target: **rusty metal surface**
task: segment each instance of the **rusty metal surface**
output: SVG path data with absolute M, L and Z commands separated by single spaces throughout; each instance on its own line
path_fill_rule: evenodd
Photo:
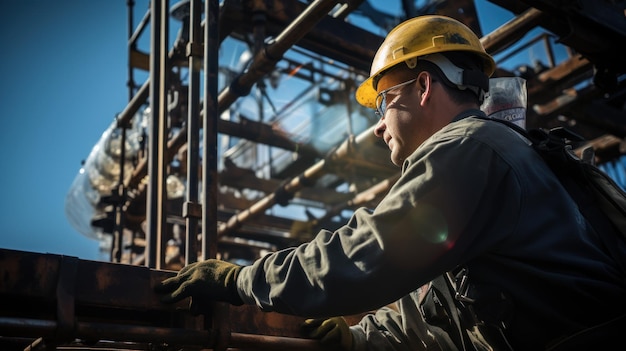
M 0 249 L 0 345 L 32 343 L 39 338 L 44 338 L 48 343 L 69 344 L 81 339 L 87 344 L 106 340 L 111 341 L 158 344 L 174 344 L 193 347 L 211 347 L 215 340 L 217 333 L 202 316 L 192 316 L 187 309 L 187 300 L 173 305 L 162 304 L 151 288 L 160 281 L 175 274 L 171 271 L 156 270 L 140 266 L 83 260 L 68 256 Z M 267 349 L 279 349 L 277 345 L 304 345 L 308 349 L 318 349 L 317 342 L 305 338 L 300 329 L 303 318 L 273 313 L 260 312 L 258 308 L 251 306 L 226 306 L 226 333 L 232 343 L 243 345 L 253 340 Z
M 363 72 L 368 72 L 371 63 L 371 59 L 374 55 L 383 38 L 370 32 L 357 27 L 337 18 L 326 16 L 298 41 L 298 45 L 312 51 L 347 64 Z M 234 0 L 226 0 L 222 5 L 220 33 L 244 36 L 252 31 L 252 11 L 251 2 Z M 293 0 L 272 0 L 267 2 L 267 13 L 266 31 L 268 36 L 274 36 L 278 34 L 303 12 L 307 5 L 301 1 Z

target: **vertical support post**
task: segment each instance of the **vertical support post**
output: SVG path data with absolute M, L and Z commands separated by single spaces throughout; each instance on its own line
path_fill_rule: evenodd
M 166 199 L 165 190 L 165 158 L 167 118 L 166 100 L 167 84 L 167 73 L 168 19 L 168 0 L 151 0 L 150 7 L 152 23 L 151 27 L 150 56 L 150 99 L 151 117 L 149 123 L 148 187 L 147 196 L 147 218 L 148 224 L 146 254 L 146 265 L 151 268 L 160 269 L 164 259 L 164 255 L 165 203 Z
M 216 257 L 217 253 L 217 121 L 218 117 L 217 100 L 218 60 L 219 40 L 218 36 L 219 4 L 217 0 L 206 0 L 205 5 L 205 41 L 204 50 L 205 84 L 203 131 L 202 185 L 203 218 L 202 225 L 202 259 Z
M 203 183 L 202 194 L 203 205 L 202 238 L 202 259 L 213 258 L 217 256 L 217 163 L 217 144 L 218 100 L 217 95 L 219 39 L 218 34 L 219 22 L 219 0 L 205 0 L 205 35 L 204 50 L 205 84 L 203 131 L 203 148 L 202 179 Z M 216 335 L 216 343 L 213 350 L 218 351 L 225 351 L 228 347 L 231 337 L 229 322 L 229 304 L 220 302 L 213 302 L 212 315 L 206 317 Z
M 131 63 L 132 59 L 132 53 L 136 46 L 135 42 L 132 40 L 133 36 L 134 20 L 134 7 L 135 3 L 134 0 L 127 0 L 128 14 L 127 20 L 128 32 L 128 80 L 127 85 L 129 89 L 129 101 L 131 101 L 134 95 L 135 89 L 134 75 L 134 71 Z
M 158 229 L 157 264 L 156 268 L 161 269 L 165 264 L 165 251 L 167 244 L 166 210 L 167 196 L 166 190 L 167 164 L 167 157 L 166 157 L 168 137 L 168 109 L 167 94 L 169 86 L 169 76 L 170 70 L 168 57 L 169 39 L 169 0 L 161 0 L 160 16 L 156 20 L 160 21 L 159 27 L 161 32 L 160 39 L 160 71 L 159 73 L 161 78 L 159 86 L 160 103 L 159 116 L 158 153 L 158 172 L 157 179 L 158 183 L 157 187 L 158 191 Z
M 199 194 L 198 189 L 199 149 L 199 119 L 200 115 L 199 111 L 200 89 L 200 72 L 202 68 L 202 35 L 201 30 L 202 0 L 192 0 L 190 12 L 190 41 L 187 45 L 187 49 L 186 53 L 189 61 L 189 88 L 188 111 L 188 126 L 187 130 L 188 136 L 187 161 L 187 200 L 183 209 L 183 215 L 186 219 L 186 244 L 185 255 L 186 265 L 197 261 L 197 257 L 198 247 L 197 243 L 198 227 L 198 219 L 202 217 L 202 212 L 201 207 L 198 203 Z

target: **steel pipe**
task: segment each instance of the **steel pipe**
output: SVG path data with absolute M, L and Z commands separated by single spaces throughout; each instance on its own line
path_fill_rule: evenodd
M 218 115 L 224 112 L 237 98 L 247 95 L 254 84 L 266 74 L 270 72 L 286 51 L 290 48 L 316 25 L 336 4 L 338 0 L 316 0 L 311 4 L 282 32 L 270 43 L 256 55 L 249 68 L 235 79 L 230 86 L 225 88 L 218 97 Z
M 525 12 L 505 23 L 487 35 L 483 36 L 480 40 L 486 51 L 493 55 L 509 47 L 522 37 L 529 31 L 538 25 L 543 15 L 543 12 L 534 8 L 529 8 Z
M 278 198 L 293 194 L 304 186 L 313 182 L 314 180 L 322 175 L 328 165 L 341 159 L 352 152 L 360 143 L 372 143 L 376 137 L 373 130 L 376 126 L 372 126 L 360 134 L 345 141 L 332 153 L 324 159 L 319 161 L 310 167 L 298 176 L 287 181 L 273 193 L 263 198 L 254 204 L 249 208 L 233 216 L 218 228 L 218 236 L 224 235 L 231 231 L 240 227 L 243 223 L 257 215 L 261 214 L 268 208 L 272 206 L 276 203 Z

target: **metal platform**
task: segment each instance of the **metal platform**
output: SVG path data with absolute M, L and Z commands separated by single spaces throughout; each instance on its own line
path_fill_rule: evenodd
M 251 306 L 236 307 L 216 302 L 211 310 L 202 315 L 192 316 L 187 307 L 188 300 L 172 305 L 162 304 L 152 289 L 157 283 L 176 273 L 138 266 L 82 260 L 75 257 L 0 249 L 0 346 L 1 350 L 89 350 L 167 350 L 169 346 L 177 350 L 222 349 L 229 348 L 267 350 L 320 350 L 318 341 L 307 339 L 300 329 L 303 318 L 261 311 Z

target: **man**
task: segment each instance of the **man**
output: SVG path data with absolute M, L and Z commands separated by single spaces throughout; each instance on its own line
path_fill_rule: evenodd
M 204 299 L 256 305 L 263 310 L 316 318 L 308 321 L 314 335 L 348 350 L 433 350 L 482 349 L 544 350 L 569 336 L 625 313 L 624 269 L 613 253 L 624 250 L 624 241 L 600 236 L 592 230 L 551 171 L 523 139 L 503 125 L 473 116 L 485 116 L 478 108 L 488 89 L 488 78 L 495 70 L 495 62 L 485 51 L 476 35 L 466 25 L 444 16 L 421 16 L 402 23 L 389 33 L 373 60 L 370 77 L 356 91 L 358 103 L 375 109 L 381 118 L 374 132 L 389 146 L 392 162 L 402 168 L 402 176 L 374 210 L 358 209 L 345 226 L 333 232 L 322 230 L 311 242 L 272 253 L 245 267 L 213 259 L 189 265 L 157 288 L 166 303 L 192 296 L 192 304 Z M 374 310 L 356 325 L 348 327 L 340 316 Z M 396 309 L 386 306 L 395 302 Z

